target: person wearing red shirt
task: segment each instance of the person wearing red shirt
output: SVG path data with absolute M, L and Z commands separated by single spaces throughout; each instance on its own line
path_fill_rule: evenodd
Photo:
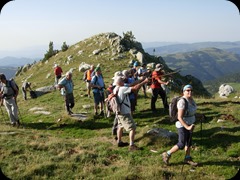
M 152 112 L 156 112 L 156 106 L 155 104 L 157 100 L 159 94 L 161 98 L 163 103 L 164 109 L 168 109 L 169 107 L 167 100 L 166 92 L 163 89 L 161 85 L 161 84 L 168 85 L 169 82 L 165 82 L 161 80 L 161 75 L 163 75 L 163 72 L 161 71 L 163 67 L 163 65 L 161 64 L 157 64 L 154 71 L 152 73 L 152 82 L 151 87 L 152 91 L 151 104 L 151 108 Z
M 62 68 L 56 64 L 55 64 L 54 68 L 55 80 L 55 84 L 58 84 L 59 79 L 62 77 L 62 72 L 63 74 Z

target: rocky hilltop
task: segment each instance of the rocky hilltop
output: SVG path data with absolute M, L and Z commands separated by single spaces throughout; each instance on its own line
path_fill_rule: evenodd
M 27 80 L 32 82 L 33 86 L 37 88 L 38 87 L 49 86 L 53 84 L 54 80 L 53 65 L 57 64 L 61 66 L 64 72 L 73 71 L 73 79 L 77 84 L 81 80 L 84 69 L 79 68 L 83 63 L 88 64 L 100 64 L 105 79 L 105 83 L 111 83 L 114 72 L 120 70 L 129 69 L 133 61 L 138 61 L 141 63 L 145 63 L 154 68 L 155 63 L 160 63 L 164 65 L 164 69 L 166 73 L 170 73 L 174 71 L 168 67 L 162 57 L 152 56 L 145 52 L 141 44 L 131 37 L 122 37 L 113 32 L 109 33 L 102 33 L 83 40 L 71 46 L 65 51 L 58 51 L 55 55 L 48 59 L 44 59 L 37 62 L 20 67 L 16 74 L 16 81 L 18 82 Z M 190 83 L 194 86 L 196 95 L 204 96 L 208 96 L 209 94 L 202 84 L 201 81 L 191 75 L 183 76 L 176 72 L 172 77 L 171 89 L 179 92 L 182 85 Z M 82 83 L 80 86 L 84 86 Z

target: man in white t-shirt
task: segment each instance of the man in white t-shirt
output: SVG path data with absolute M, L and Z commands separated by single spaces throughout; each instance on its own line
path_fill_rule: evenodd
M 118 77 L 115 79 L 115 83 L 117 87 L 118 88 L 114 88 L 114 93 L 118 95 L 118 98 L 121 104 L 121 113 L 119 114 L 117 114 L 118 122 L 118 129 L 117 133 L 118 139 L 118 147 L 122 147 L 130 145 L 129 148 L 130 151 L 139 150 L 139 148 L 134 144 L 134 140 L 136 128 L 136 125 L 131 114 L 131 106 L 130 101 L 128 95 L 130 93 L 133 91 L 138 91 L 141 87 L 143 85 L 147 83 L 149 81 L 146 79 L 136 85 L 132 87 L 128 87 L 124 86 L 124 81 L 123 77 Z M 123 127 L 126 131 L 129 131 L 129 136 L 130 144 L 129 144 L 126 142 L 122 142 L 121 139 L 123 131 Z

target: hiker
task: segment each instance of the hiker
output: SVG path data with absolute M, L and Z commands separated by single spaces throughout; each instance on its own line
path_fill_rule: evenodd
M 137 81 L 136 81 L 134 77 L 134 73 L 133 69 L 128 70 L 130 71 L 126 70 L 123 70 L 122 73 L 124 77 L 124 86 L 126 86 L 130 87 L 136 84 Z M 133 112 L 136 110 L 137 98 L 138 91 L 131 91 L 133 92 L 129 93 L 129 98 L 131 106 L 131 113 L 133 116 Z
M 144 62 L 140 68 L 139 68 L 137 72 L 138 76 L 138 79 L 142 79 L 143 77 L 147 77 L 148 75 L 148 71 L 146 67 L 146 65 Z M 142 90 L 144 94 L 144 97 L 147 98 L 146 90 L 146 86 L 148 85 L 144 84 L 142 87 Z
M 64 90 L 64 94 L 62 94 L 64 98 L 65 102 L 65 105 L 68 115 L 74 114 L 73 113 L 71 110 L 74 106 L 75 105 L 74 100 L 73 89 L 74 85 L 72 79 L 72 72 L 67 72 L 65 77 L 58 83 L 57 88 L 60 90 Z
M 22 91 L 22 92 L 24 100 L 27 100 L 27 90 L 28 90 L 32 91 L 31 87 L 31 83 L 29 82 L 24 81 L 22 85 L 22 89 L 21 87 Z
M 193 87 L 190 85 L 185 85 L 183 88 L 182 92 L 183 94 L 182 98 L 178 101 L 177 105 L 178 113 L 178 120 L 175 124 L 178 131 L 178 143 L 172 147 L 169 151 L 163 153 L 162 156 L 164 163 L 168 165 L 169 164 L 169 160 L 172 154 L 179 150 L 185 149 L 185 153 L 184 163 L 189 164 L 193 166 L 197 166 L 198 164 L 191 159 L 190 153 L 192 142 L 192 134 L 194 129 L 195 117 L 195 113 L 197 109 L 197 106 L 192 96 L 193 91 Z M 188 105 L 187 104 L 188 109 L 184 111 L 186 105 L 185 102 L 184 97 L 187 101 Z
M 121 114 L 117 114 L 118 124 L 117 137 L 117 141 L 118 147 L 122 147 L 127 146 L 129 145 L 129 149 L 130 151 L 139 150 L 139 148 L 134 144 L 134 140 L 136 128 L 136 125 L 131 114 L 131 106 L 130 101 L 128 95 L 130 93 L 133 91 L 136 91 L 140 89 L 143 84 L 147 83 L 146 79 L 140 83 L 132 87 L 128 87 L 124 86 L 124 79 L 121 77 L 117 77 L 115 80 L 116 87 L 114 88 L 114 92 L 115 94 L 118 90 L 117 97 L 118 97 L 120 102 L 122 102 L 120 110 Z M 122 142 L 121 140 L 123 132 L 123 128 L 127 131 L 129 131 L 129 138 L 130 144 L 126 142 Z
M 151 109 L 154 114 L 156 111 L 156 102 L 159 94 L 161 98 L 165 110 L 166 108 L 166 111 L 169 107 L 167 100 L 167 96 L 165 91 L 163 89 L 161 85 L 161 84 L 168 85 L 169 82 L 162 81 L 160 76 L 164 74 L 162 70 L 163 69 L 163 65 L 161 64 L 157 64 L 154 71 L 152 73 L 152 82 L 151 86 L 150 86 L 152 90 L 151 105 Z
M 94 71 L 94 65 L 91 65 L 89 70 L 87 70 L 86 83 L 87 90 L 87 94 L 90 99 L 91 96 L 90 94 L 91 90 L 90 83 L 92 79 L 92 74 Z
M 104 114 L 104 90 L 105 86 L 101 70 L 100 66 L 97 66 L 94 71 L 95 73 L 95 74 L 92 78 L 91 82 L 90 83 L 91 88 L 92 86 L 92 90 L 94 98 L 94 114 L 97 115 L 98 115 L 98 107 L 100 103 L 100 113 L 99 115 L 103 116 Z
M 133 72 L 133 76 L 136 81 L 138 78 L 138 70 L 140 67 L 140 65 L 138 61 L 135 61 L 133 65 L 133 68 L 131 68 Z
M 59 81 L 62 76 L 62 74 L 63 72 L 61 67 L 57 64 L 55 64 L 54 67 L 55 80 L 55 84 L 57 85 Z
M 19 126 L 20 124 L 20 122 L 18 116 L 18 109 L 16 100 L 18 95 L 18 89 L 16 83 L 13 81 L 11 81 L 7 80 L 5 75 L 4 74 L 0 74 L 0 80 L 2 84 L 1 91 L 0 90 L 1 98 L 2 98 L 1 105 L 4 104 L 5 107 L 7 112 L 10 119 L 10 121 L 11 125 L 15 126 Z

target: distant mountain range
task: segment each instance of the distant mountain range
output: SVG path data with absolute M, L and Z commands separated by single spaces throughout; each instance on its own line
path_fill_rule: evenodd
M 5 74 L 7 78 L 12 78 L 14 77 L 16 72 L 18 68 L 19 67 L 24 66 L 26 64 L 31 64 L 35 61 L 39 61 L 37 60 L 36 60 L 29 58 L 23 58 L 9 57 L 5 57 L 0 59 L 0 73 L 4 73 Z
M 214 48 L 205 48 L 207 49 L 203 49 L 190 52 L 171 54 L 167 55 L 163 55 L 162 57 L 168 66 L 172 69 L 182 68 L 180 74 L 185 75 L 186 75 L 190 74 L 199 79 L 203 82 L 216 79 L 227 75 L 239 72 L 240 66 L 240 55 L 238 54 L 232 53 L 225 50 Z
M 38 61 L 40 59 L 35 60 L 37 59 L 26 58 L 22 57 L 24 58 L 11 57 L 10 56 L 2 58 L 0 60 L 0 67 L 7 67 L 5 66 L 12 67 L 19 67 L 29 63 L 30 64 L 34 62 L 34 61 Z
M 144 48 L 145 52 L 149 53 L 150 55 L 163 56 L 161 55 L 180 53 L 185 52 L 189 52 L 205 48 L 209 48 L 211 47 L 221 49 L 238 54 L 240 54 L 240 41 L 236 41 L 238 42 L 205 42 L 193 43 L 189 44 L 187 43 L 175 44 L 165 45 L 161 43 L 159 43 L 159 46 L 156 46 L 157 42 L 153 43 L 154 46 L 150 47 L 150 43 L 146 44 L 149 48 Z
M 206 42 L 194 43 L 190 44 L 184 43 L 181 44 L 172 42 L 156 42 L 142 43 L 142 46 L 145 47 L 144 51 L 151 55 L 160 56 L 164 59 L 167 65 L 172 69 L 181 68 L 181 75 L 187 75 L 189 74 L 194 76 L 203 82 L 216 79 L 231 74 L 239 72 L 240 66 L 240 41 L 236 42 Z M 0 59 L 0 73 L 6 73 L 8 77 L 13 77 L 18 67 L 38 61 L 41 58 L 22 58 L 12 57 L 8 56 Z M 43 53 L 41 56 L 44 57 Z

